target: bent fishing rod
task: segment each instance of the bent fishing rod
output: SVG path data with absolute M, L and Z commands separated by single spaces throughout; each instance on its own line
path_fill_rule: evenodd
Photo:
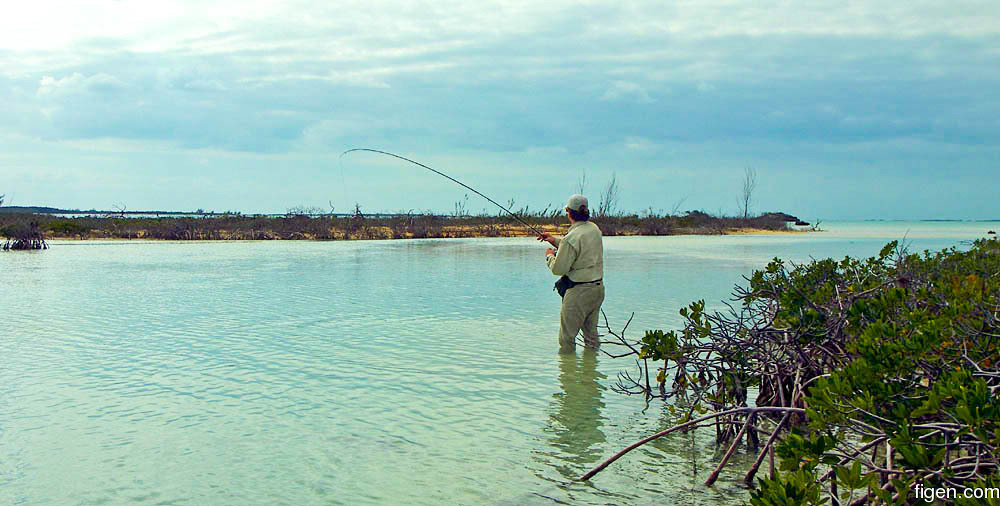
M 516 220 L 529 228 L 540 236 L 544 233 L 525 221 L 507 208 L 475 189 L 444 173 L 419 162 L 413 160 L 396 154 L 376 149 L 362 148 L 354 148 L 345 151 L 340 155 L 341 163 L 344 156 L 353 152 L 370 152 L 390 156 L 413 164 L 433 172 L 452 181 L 469 190 L 500 208 Z

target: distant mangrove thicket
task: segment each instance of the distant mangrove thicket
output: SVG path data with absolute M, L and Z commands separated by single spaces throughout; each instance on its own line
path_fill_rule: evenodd
M 90 239 L 236 240 L 323 240 L 433 238 L 529 236 L 533 232 L 510 217 L 484 214 L 474 216 L 463 214 L 464 209 L 457 209 L 456 214 L 444 216 L 427 213 L 409 213 L 366 215 L 356 206 L 356 212 L 350 216 L 289 213 L 281 216 L 249 215 L 234 213 L 197 216 L 169 216 L 151 217 L 137 213 L 111 213 L 101 216 L 64 217 L 48 214 L 0 213 L 0 234 L 9 237 L 26 227 L 30 227 L 49 238 Z M 723 234 L 740 229 L 789 230 L 788 222 L 795 222 L 797 218 L 781 213 L 770 213 L 750 218 L 713 216 L 700 211 L 691 211 L 678 216 L 651 213 L 626 215 L 622 214 L 597 216 L 593 219 L 607 236 L 628 235 Z M 515 213 L 527 223 L 539 227 L 558 228 L 568 226 L 561 209 L 531 212 L 525 207 Z
M 38 218 L 31 217 L 31 218 L 0 226 L 0 235 L 6 239 L 2 246 L 3 251 L 14 250 L 39 250 L 48 248 Z
M 921 504 L 930 488 L 986 490 L 1000 485 L 1000 241 L 983 239 L 966 251 L 951 249 L 935 253 L 911 254 L 894 242 L 869 259 L 819 260 L 795 267 L 777 259 L 748 278 L 749 286 L 737 286 L 733 295 L 737 304 L 724 311 L 708 312 L 702 300 L 680 310 L 685 326 L 675 331 L 650 330 L 640 339 L 625 339 L 625 330 L 608 332 L 623 352 L 609 355 L 634 359 L 637 367 L 620 373 L 615 391 L 665 401 L 677 425 L 636 443 L 582 477 L 588 479 L 631 449 L 674 432 L 712 426 L 721 452 L 717 466 L 704 481 L 710 486 L 740 446 L 756 459 L 745 475 L 752 506 L 840 504 Z M 958 497 L 955 504 L 999 504 L 1000 498 L 989 501 Z M 754 484 L 759 469 L 766 461 L 769 471 Z
M 7 223 L 0 221 L 0 237 L 7 239 L 0 248 L 5 251 L 14 250 L 30 250 L 47 249 L 47 245 L 44 238 L 44 235 L 37 218 L 31 215 L 27 215 L 11 221 Z M 0 193 L 0 206 L 4 204 L 5 195 Z

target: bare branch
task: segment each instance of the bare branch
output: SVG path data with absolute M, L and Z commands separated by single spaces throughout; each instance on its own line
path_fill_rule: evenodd
M 756 170 L 749 167 L 745 169 L 740 204 L 740 209 L 742 210 L 744 219 L 748 218 L 751 204 L 753 200 L 753 195 L 756 189 L 758 183 Z
M 604 217 L 613 216 L 617 209 L 619 198 L 620 188 L 618 184 L 616 175 L 614 172 L 612 176 L 601 195 L 600 200 L 597 210 L 597 216 Z
M 746 415 L 759 412 L 786 413 L 798 413 L 805 414 L 805 409 L 795 408 L 773 407 L 763 407 L 753 408 L 745 407 L 719 412 L 704 416 L 694 420 L 674 426 L 658 433 L 654 434 L 627 447 L 614 455 L 580 477 L 581 482 L 588 480 L 612 463 L 636 448 L 654 440 L 680 430 L 694 427 L 707 421 L 716 419 L 720 417 L 737 414 Z

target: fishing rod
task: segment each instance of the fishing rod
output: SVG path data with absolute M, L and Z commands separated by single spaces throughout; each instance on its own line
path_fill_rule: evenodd
M 431 171 L 452 181 L 480 196 L 504 211 L 516 220 L 529 228 L 540 236 L 544 234 L 535 227 L 525 221 L 507 208 L 475 189 L 444 173 L 414 160 L 392 153 L 375 149 L 363 148 L 354 148 L 343 152 L 340 156 L 341 162 L 343 157 L 347 154 L 354 152 L 370 152 L 389 156 L 400 159 Z

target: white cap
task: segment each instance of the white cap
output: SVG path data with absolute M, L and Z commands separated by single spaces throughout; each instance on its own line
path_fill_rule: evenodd
M 575 211 L 580 211 L 580 208 L 584 206 L 588 206 L 588 201 L 586 197 L 580 194 L 575 194 L 570 196 L 566 207 Z

